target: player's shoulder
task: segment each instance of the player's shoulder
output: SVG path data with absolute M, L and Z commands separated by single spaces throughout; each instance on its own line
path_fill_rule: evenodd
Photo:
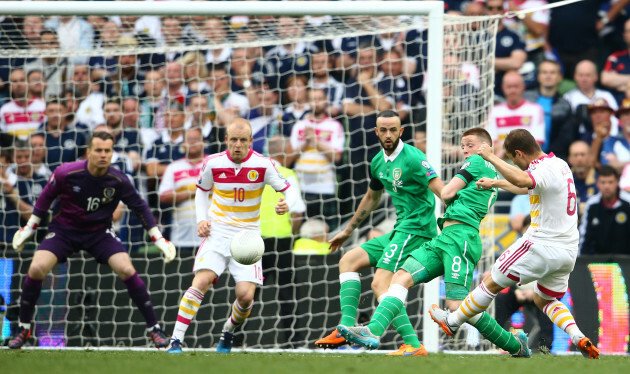
M 209 155 L 204 158 L 203 165 L 207 167 L 208 166 L 212 166 L 217 164 L 221 162 L 222 161 L 227 159 L 227 151 L 222 151 L 224 152 L 221 152 Z
M 129 184 L 131 183 L 128 177 L 124 172 L 117 168 L 112 166 L 110 166 L 106 174 L 109 178 L 112 178 L 116 180 L 120 183 Z
M 57 167 L 54 172 L 57 177 L 84 172 L 87 172 L 87 160 L 81 160 L 79 161 L 67 162 Z

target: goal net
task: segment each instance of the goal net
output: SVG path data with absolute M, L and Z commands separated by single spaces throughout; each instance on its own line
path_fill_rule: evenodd
M 295 14 L 288 16 L 237 15 L 141 16 L 79 13 L 75 16 L 51 16 L 35 11 L 28 15 L 6 16 L 2 23 L 0 58 L 0 99 L 2 103 L 2 178 L 15 182 L 22 200 L 34 203 L 49 172 L 63 162 L 82 159 L 90 132 L 106 127 L 116 135 L 116 166 L 124 170 L 150 205 L 166 236 L 178 246 L 178 258 L 166 266 L 134 216 L 125 209 L 115 222 L 116 233 L 128 250 L 141 278 L 147 283 L 160 323 L 169 334 L 173 328 L 182 294 L 191 285 L 196 239 L 185 234 L 194 231 L 194 200 L 166 201 L 163 191 L 190 189 L 188 181 L 166 176 L 168 165 L 186 156 L 185 128 L 201 127 L 206 154 L 224 150 L 225 125 L 237 116 L 248 119 L 254 128 L 254 150 L 269 156 L 269 139 L 281 135 L 294 145 L 293 126 L 312 110 L 308 90 L 323 89 L 329 113 L 341 126 L 342 157 L 334 163 L 313 161 L 315 168 L 301 171 L 299 160 L 291 165 L 302 178 L 301 190 L 307 205 L 307 221 L 319 217 L 329 225 L 329 238 L 346 225 L 367 189 L 369 160 L 381 149 L 373 130 L 377 111 L 394 108 L 402 117 L 404 141 L 425 150 L 445 181 L 451 180 L 463 161 L 458 148 L 464 130 L 484 125 L 493 99 L 496 19 L 443 16 L 443 56 L 430 56 L 430 19 L 425 15 L 351 16 Z M 254 348 L 312 348 L 315 340 L 331 332 L 340 320 L 338 266 L 342 252 L 328 255 L 293 252 L 294 237 L 266 238 L 264 285 L 257 291 L 253 313 L 235 335 L 235 346 Z M 132 304 L 123 285 L 107 266 L 99 265 L 83 251 L 55 267 L 45 281 L 34 319 L 36 346 L 144 346 L 148 343 L 142 318 Z M 25 221 L 6 192 L 0 201 L 3 252 L 0 261 L 0 291 L 6 312 L 2 336 L 6 338 L 17 324 L 18 297 L 37 243 L 17 255 L 10 247 L 12 235 Z M 215 347 L 235 296 L 233 279 L 224 274 L 209 292 L 186 336 L 187 347 L 206 348 Z M 440 349 L 481 350 L 490 347 L 464 328 L 456 339 L 446 339 L 422 325 L 429 304 L 439 300 L 425 300 L 422 286 L 411 290 L 407 309 L 421 340 Z M 356 246 L 375 230 L 390 231 L 396 210 L 387 195 L 343 251 Z M 494 260 L 492 214 L 483 224 L 484 254 L 475 271 L 475 285 Z M 377 305 L 370 288 L 372 270 L 362 271 L 362 289 L 357 322 L 367 321 Z M 334 174 L 328 185 L 314 182 L 309 172 L 325 163 Z M 396 349 L 403 341 L 393 330 L 383 336 L 383 349 Z M 165 3 L 144 3 L 147 15 Z M 444 299 L 443 286 L 433 286 L 440 300 Z M 432 104 L 432 95 L 442 95 L 441 106 Z M 27 159 L 17 157 L 23 147 L 29 148 Z M 444 83 L 432 86 L 432 78 Z

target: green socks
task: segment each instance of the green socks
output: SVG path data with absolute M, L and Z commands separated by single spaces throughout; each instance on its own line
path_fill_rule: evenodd
M 350 277 L 341 280 L 340 289 L 340 303 L 342 316 L 340 324 L 346 326 L 355 326 L 357 315 L 357 311 L 361 290 L 361 283 L 358 274 L 353 272 Z M 341 274 L 346 276 L 347 273 Z M 356 274 L 356 277 L 353 276 Z
M 498 347 L 507 351 L 512 354 L 517 353 L 520 349 L 520 343 L 514 335 L 501 327 L 496 320 L 491 317 L 487 312 L 483 312 L 480 319 L 473 325 L 481 334 L 483 336 Z
M 404 310 L 404 305 L 402 301 L 396 297 L 388 296 L 379 304 L 373 315 L 368 327 L 373 334 L 378 336 L 382 336 L 384 332 L 395 317 L 399 316 L 402 310 Z M 408 324 L 409 319 L 405 311 L 404 317 L 405 315 Z M 408 327 L 411 327 L 410 322 Z
M 407 313 L 406 308 L 403 307 L 400 311 L 398 315 L 391 321 L 392 325 L 400 335 L 402 338 L 404 343 L 411 346 L 415 348 L 419 348 L 421 344 L 415 331 L 411 323 Z

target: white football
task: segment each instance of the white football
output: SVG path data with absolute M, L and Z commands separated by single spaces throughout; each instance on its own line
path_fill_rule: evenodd
M 264 246 L 264 242 L 259 232 L 251 230 L 241 230 L 235 234 L 231 241 L 230 248 L 231 256 L 239 263 L 245 265 L 250 265 L 255 263 L 261 259 L 265 250 Z

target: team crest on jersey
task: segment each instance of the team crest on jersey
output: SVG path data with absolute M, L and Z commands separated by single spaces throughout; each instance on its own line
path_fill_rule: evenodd
M 615 221 L 619 224 L 622 224 L 626 222 L 627 220 L 627 215 L 623 212 L 618 212 L 615 217 Z
M 530 117 L 522 117 L 522 121 L 521 121 L 523 125 L 528 125 L 530 123 L 531 119 Z
M 402 174 L 402 170 L 399 168 L 395 168 L 393 171 L 393 176 L 394 180 L 398 180 L 400 179 Z
M 258 171 L 254 170 L 252 170 L 248 172 L 247 176 L 248 180 L 249 180 L 252 182 L 256 181 L 258 179 L 259 175 Z
M 50 239 L 54 237 L 55 237 L 56 234 L 53 232 L 48 233 L 45 237 L 45 239 Z
M 103 197 L 103 203 L 106 203 L 112 200 L 112 199 L 115 194 L 115 188 L 111 187 L 108 187 L 103 190 L 104 199 Z
M 465 169 L 469 167 L 471 164 L 471 162 L 469 161 L 467 162 L 466 162 L 462 165 L 461 169 Z

